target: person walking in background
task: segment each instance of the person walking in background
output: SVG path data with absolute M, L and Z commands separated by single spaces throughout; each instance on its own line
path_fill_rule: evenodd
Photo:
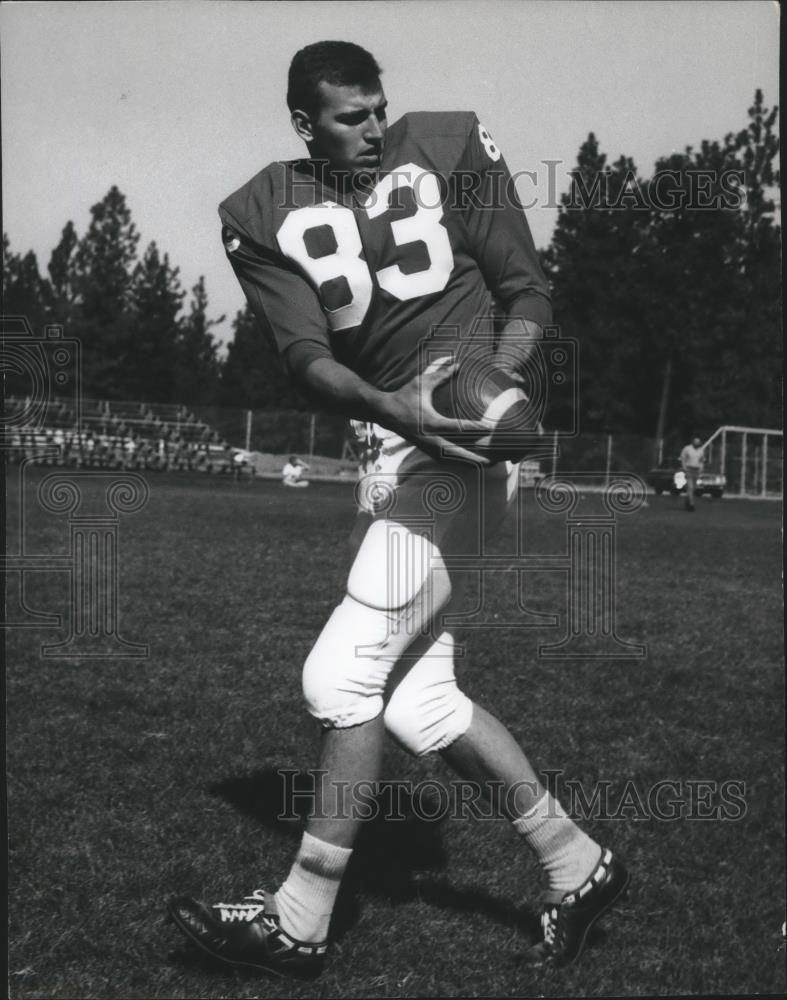
M 685 508 L 690 511 L 695 511 L 695 494 L 698 478 L 704 466 L 704 449 L 701 444 L 701 439 L 695 435 L 690 443 L 685 446 L 681 452 L 680 457 L 681 466 L 686 478 Z

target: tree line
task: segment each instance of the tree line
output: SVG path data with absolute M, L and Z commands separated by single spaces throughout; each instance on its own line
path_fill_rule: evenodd
M 650 177 L 641 177 L 633 160 L 623 155 L 610 164 L 593 132 L 581 146 L 568 193 L 562 195 L 555 232 L 541 259 L 552 289 L 556 324 L 579 344 L 579 425 L 583 431 L 627 432 L 663 436 L 666 428 L 682 433 L 709 432 L 722 423 L 781 427 L 781 366 L 780 231 L 773 196 L 779 185 L 777 108 L 767 109 L 758 90 L 743 129 L 659 159 Z M 205 278 L 201 276 L 188 297 L 169 258 L 153 241 L 139 254 L 139 237 L 124 195 L 115 186 L 92 208 L 89 226 L 81 238 L 68 221 L 42 275 L 35 253 L 17 254 L 3 235 L 3 313 L 25 315 L 36 330 L 57 322 L 82 343 L 83 387 L 86 397 L 268 409 L 308 409 L 310 404 L 289 384 L 273 351 L 246 306 L 235 315 L 226 357 L 221 357 L 214 329 L 225 317 L 210 318 Z
M 658 159 L 650 178 L 640 178 L 632 159 L 622 156 L 610 165 L 592 132 L 580 149 L 569 192 L 562 198 L 555 233 L 542 259 L 552 287 L 555 318 L 567 335 L 576 337 L 580 346 L 580 413 L 582 430 L 630 432 L 662 437 L 666 426 L 682 434 L 709 433 L 722 423 L 777 428 L 782 427 L 781 236 L 773 194 L 779 189 L 777 108 L 767 109 L 758 89 L 744 129 Z

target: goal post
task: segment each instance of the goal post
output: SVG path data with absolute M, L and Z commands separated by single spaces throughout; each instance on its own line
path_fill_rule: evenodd
M 771 499 L 781 499 L 783 488 L 783 430 L 731 425 L 725 425 L 718 428 L 704 444 L 706 470 L 720 473 L 726 477 L 725 495 L 750 498 Z

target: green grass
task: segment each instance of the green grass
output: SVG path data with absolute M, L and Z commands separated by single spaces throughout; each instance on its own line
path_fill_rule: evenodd
M 188 892 L 211 900 L 241 895 L 262 883 L 274 885 L 288 872 L 299 824 L 279 821 L 280 771 L 314 764 L 318 732 L 300 705 L 300 664 L 344 587 L 353 492 L 345 485 L 312 485 L 308 491 L 285 491 L 276 483 L 152 475 L 149 505 L 120 521 L 120 633 L 151 648 L 147 660 L 43 660 L 39 646 L 63 634 L 13 629 L 7 635 L 7 782 L 9 821 L 9 982 L 14 998 L 574 996 L 783 993 L 784 989 L 784 717 L 780 505 L 729 500 L 701 502 L 691 516 L 673 498 L 650 498 L 649 507 L 618 521 L 618 630 L 622 637 L 648 646 L 645 660 L 549 662 L 537 656 L 538 643 L 558 639 L 557 630 L 484 629 L 470 634 L 459 672 L 463 689 L 505 720 L 537 765 L 581 782 L 588 795 L 596 782 L 607 781 L 610 809 L 585 823 L 590 834 L 619 850 L 633 873 L 631 896 L 604 923 L 601 938 L 577 968 L 548 974 L 530 971 L 521 958 L 533 932 L 540 884 L 533 861 L 504 822 L 469 818 L 368 825 L 336 911 L 336 947 L 321 980 L 295 985 L 188 963 L 162 913 L 171 892 Z M 742 782 L 745 811 L 737 820 L 657 819 L 635 803 L 661 780 L 677 781 L 684 808 L 694 782 Z M 31 493 L 26 504 L 25 543 L 28 553 L 66 551 L 68 519 L 41 511 Z M 539 511 L 528 496 L 525 516 L 530 550 L 556 554 L 565 548 L 565 520 Z M 29 608 L 67 611 L 66 577 L 51 572 L 29 575 L 25 596 Z M 386 754 L 385 779 L 449 780 L 440 759 L 413 760 L 391 745 Z M 530 573 L 527 603 L 532 610 L 561 611 L 566 587 L 559 574 Z M 490 576 L 490 599 L 504 606 L 511 577 Z M 10 525 L 15 525 L 16 474 L 8 480 Z

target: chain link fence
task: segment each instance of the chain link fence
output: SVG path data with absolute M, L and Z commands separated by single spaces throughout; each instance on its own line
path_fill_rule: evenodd
M 283 459 L 293 454 L 307 460 L 318 477 L 354 475 L 362 452 L 347 420 L 340 415 L 289 410 L 273 411 L 223 407 L 195 407 L 84 400 L 79 416 L 61 400 L 53 399 L 43 420 L 28 421 L 25 399 L 7 400 L 3 447 L 11 463 L 25 458 L 49 464 L 217 472 L 252 472 L 278 475 Z M 670 475 L 680 468 L 678 457 L 683 443 L 673 436 L 659 444 L 650 436 L 621 433 L 591 433 L 567 435 L 547 432 L 537 439 L 522 466 L 522 485 L 534 486 L 543 476 L 581 474 L 583 483 L 602 486 L 616 473 L 636 474 L 654 487 L 656 470 L 660 467 L 662 488 L 669 491 Z M 724 426 L 711 435 L 706 448 L 706 472 L 725 476 L 723 491 L 726 495 L 766 498 L 781 497 L 783 485 L 782 433 Z M 251 452 L 255 461 L 239 467 L 236 451 Z
M 317 414 L 295 410 L 272 411 L 246 410 L 217 407 L 193 407 L 193 412 L 197 418 L 215 430 L 221 438 L 233 447 L 257 452 L 279 454 L 317 455 L 340 459 L 345 454 L 348 437 L 348 421 L 342 416 L 323 413 Z
M 232 447 L 265 454 L 286 455 L 294 454 L 307 459 L 316 456 L 349 462 L 357 459 L 359 452 L 348 421 L 339 415 L 294 411 L 256 411 L 215 407 L 196 407 L 192 410 L 198 419 L 211 427 Z M 612 474 L 620 472 L 634 473 L 645 478 L 657 459 L 654 438 L 630 434 L 585 434 L 567 436 L 547 432 L 539 438 L 526 460 L 527 485 L 531 485 L 545 474 L 582 472 L 584 482 L 591 482 L 588 476 L 597 477 L 600 485 Z

